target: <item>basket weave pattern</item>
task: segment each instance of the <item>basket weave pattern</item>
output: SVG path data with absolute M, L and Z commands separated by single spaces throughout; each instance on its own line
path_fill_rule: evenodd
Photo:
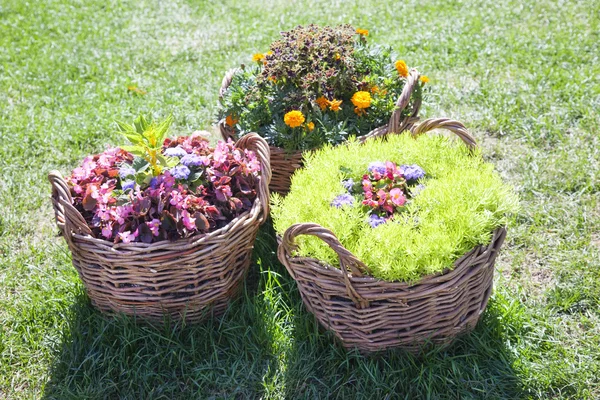
M 268 184 L 270 180 L 269 149 L 265 141 L 256 134 L 249 134 L 240 139 L 236 145 L 241 148 L 254 149 L 261 164 L 261 175 L 258 180 L 257 197 L 251 209 L 233 220 L 224 227 L 212 232 L 173 241 L 163 241 L 150 244 L 140 243 L 117 244 L 91 236 L 91 231 L 77 209 L 73 206 L 69 188 L 59 172 L 54 171 L 49 174 L 49 179 L 52 184 L 52 197 L 57 224 L 66 240 L 72 255 L 72 261 L 94 306 L 106 313 L 120 312 L 152 321 L 162 321 L 165 315 L 190 322 L 198 322 L 210 313 L 217 315 L 225 310 L 230 299 L 237 294 L 250 264 L 253 245 L 260 225 L 269 213 L 269 197 Z
M 486 306 L 492 290 L 495 259 L 506 236 L 506 228 L 498 228 L 493 233 L 491 242 L 485 246 L 477 246 L 455 262 L 454 268 L 441 274 L 427 276 L 413 284 L 386 281 L 368 276 L 369 268 L 342 245 L 331 231 L 315 223 L 304 223 L 290 226 L 279 241 L 278 258 L 296 281 L 303 301 L 309 311 L 313 313 L 321 325 L 335 334 L 346 348 L 357 348 L 364 352 L 372 352 L 398 347 L 417 353 L 428 344 L 444 345 L 451 343 L 458 334 L 472 330 Z M 339 258 L 339 269 L 314 258 L 294 256 L 297 246 L 293 240 L 300 235 L 312 235 L 320 238 L 335 251 Z M 472 149 L 476 146 L 475 141 L 460 122 L 447 119 L 430 119 L 411 129 L 414 136 L 436 128 L 445 128 L 456 134 Z
M 401 94 L 396 103 L 396 107 L 390 118 L 389 123 L 370 132 L 359 139 L 363 141 L 369 138 L 383 136 L 389 133 L 399 133 L 412 128 L 414 124 L 418 121 L 418 115 L 421 104 L 420 100 L 415 102 L 409 116 L 402 117 L 403 110 L 408 106 L 410 99 L 418 84 L 420 75 L 416 69 L 411 69 L 405 86 Z M 298 168 L 302 167 L 303 151 L 288 152 L 281 148 L 271 146 L 271 165 L 273 174 L 270 186 L 270 191 L 284 195 L 289 192 L 291 180 L 291 176 Z M 239 69 L 231 69 L 224 75 L 219 93 L 221 98 L 223 97 L 231 83 L 234 75 Z M 224 139 L 235 139 L 235 132 L 232 127 L 228 126 L 224 120 L 220 120 L 218 125 L 221 133 Z

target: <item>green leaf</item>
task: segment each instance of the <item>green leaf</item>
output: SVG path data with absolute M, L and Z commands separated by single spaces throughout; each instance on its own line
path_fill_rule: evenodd
M 120 146 L 121 149 L 131 153 L 132 154 L 136 156 L 144 157 L 147 154 L 144 148 L 140 146 L 134 145 L 128 146 L 130 145 L 123 145 L 125 146 Z
M 148 161 L 143 158 L 139 157 L 135 157 L 132 163 L 132 167 L 139 173 L 140 172 L 144 172 L 151 165 Z
M 135 129 L 140 135 L 150 127 L 150 125 L 142 114 L 134 121 Z
M 188 177 L 188 181 L 193 182 L 197 181 L 202 176 L 203 172 L 204 171 L 195 171 L 197 172 L 192 172 Z
M 179 164 L 179 158 L 177 157 L 165 157 L 165 156 L 161 154 L 157 154 L 156 158 L 157 158 L 158 163 L 162 166 L 167 168 L 171 168 Z

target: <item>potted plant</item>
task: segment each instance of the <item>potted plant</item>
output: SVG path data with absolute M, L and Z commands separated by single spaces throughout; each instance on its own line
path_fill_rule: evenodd
M 390 48 L 368 45 L 367 40 L 368 31 L 347 25 L 328 27 L 309 25 L 281 33 L 281 39 L 272 43 L 268 52 L 254 55 L 252 65 L 230 70 L 224 77 L 220 93 L 219 125 L 224 138 L 237 137 L 252 130 L 265 138 L 271 148 L 271 162 L 273 174 L 270 190 L 283 194 L 289 190 L 290 175 L 302 165 L 302 152 L 320 148 L 326 144 L 336 145 L 354 136 L 363 138 L 382 135 L 391 132 L 397 133 L 409 128 L 416 121 L 422 98 L 422 87 L 429 80 L 414 69 L 410 70 L 404 61 L 396 58 Z
M 165 315 L 192 322 L 202 319 L 209 311 L 218 314 L 224 310 L 229 299 L 236 293 L 249 265 L 253 245 L 259 226 L 269 213 L 268 198 L 268 183 L 270 179 L 269 150 L 265 141 L 256 134 L 248 134 L 236 142 L 220 142 L 212 149 L 207 139 L 198 133 L 173 139 L 167 137 L 171 118 L 159 123 L 151 123 L 141 117 L 132 125 L 120 123 L 119 128 L 132 145 L 110 148 L 102 153 L 87 157 L 65 180 L 57 170 L 49 174 L 56 220 L 72 254 L 72 261 L 82 280 L 93 305 L 104 312 L 120 312 L 141 317 L 148 320 L 162 320 Z
M 271 213 L 280 241 L 278 257 L 296 281 L 305 305 L 323 326 L 332 331 L 346 347 L 356 347 L 367 353 L 397 346 L 417 352 L 427 343 L 448 344 L 457 335 L 474 327 L 486 305 L 492 289 L 494 262 L 505 237 L 506 216 L 517 209 L 518 203 L 513 190 L 503 183 L 490 164 L 484 162 L 472 138 L 461 123 L 445 119 L 426 120 L 412 129 L 413 134 L 393 135 L 384 140 L 370 140 L 360 146 L 354 141 L 345 146 L 327 147 L 308 159 L 304 169 L 296 172 L 290 193 L 284 198 L 274 195 Z M 446 128 L 457 134 L 467 145 L 452 143 L 448 138 L 421 134 L 435 128 Z

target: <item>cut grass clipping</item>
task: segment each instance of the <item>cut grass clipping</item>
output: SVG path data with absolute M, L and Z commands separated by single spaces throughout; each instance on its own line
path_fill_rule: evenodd
M 393 135 L 385 140 L 371 140 L 363 146 L 354 141 L 347 146 L 327 147 L 307 157 L 305 169 L 299 171 L 293 176 L 290 194 L 285 199 L 274 193 L 272 214 L 277 234 L 282 235 L 289 226 L 296 223 L 315 222 L 333 231 L 344 246 L 368 266 L 373 276 L 389 281 L 414 282 L 426 275 L 440 273 L 452 267 L 454 261 L 478 244 L 488 244 L 495 228 L 505 225 L 507 214 L 518 211 L 518 200 L 511 186 L 503 183 L 491 164 L 484 162 L 479 151 L 471 154 L 466 146 L 460 142 L 436 135 L 424 135 L 416 139 L 407 134 Z M 346 192 L 340 181 L 350 177 L 359 183 L 369 164 L 375 161 L 391 161 L 399 164 L 418 164 L 427 172 L 421 182 L 426 187 L 407 204 L 405 212 L 396 215 L 392 221 L 373 228 L 367 223 L 367 215 L 360 203 L 362 196 L 355 197 L 354 205 L 337 208 L 330 205 L 335 197 Z M 339 265 L 336 254 L 319 238 L 301 235 L 298 239 L 299 255 L 317 258 L 333 265 Z

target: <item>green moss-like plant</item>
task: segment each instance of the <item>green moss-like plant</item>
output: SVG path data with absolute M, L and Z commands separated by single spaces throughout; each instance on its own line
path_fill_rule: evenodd
M 344 246 L 365 263 L 375 277 L 389 281 L 413 282 L 426 275 L 440 273 L 453 267 L 453 262 L 478 244 L 489 244 L 494 229 L 505 225 L 507 214 L 518 211 L 518 200 L 511 186 L 503 183 L 491 164 L 484 162 L 478 149 L 471 154 L 465 145 L 442 136 L 424 135 L 416 139 L 407 134 L 392 135 L 385 140 L 371 140 L 362 145 L 354 141 L 345 146 L 332 147 L 328 146 L 308 156 L 304 169 L 298 171 L 292 178 L 291 192 L 284 199 L 275 193 L 272 198 L 272 214 L 276 231 L 281 236 L 291 224 L 310 222 L 317 223 L 333 231 Z M 425 170 L 426 176 L 419 181 L 425 186 L 393 220 L 374 228 L 368 224 L 366 210 L 355 202 L 355 206 L 331 207 L 332 199 L 345 192 L 341 180 L 351 177 L 359 183 L 369 164 L 375 161 L 390 161 L 400 164 L 417 164 Z M 299 255 L 313 257 L 337 266 L 338 260 L 334 252 L 319 239 L 311 236 L 299 236 Z

